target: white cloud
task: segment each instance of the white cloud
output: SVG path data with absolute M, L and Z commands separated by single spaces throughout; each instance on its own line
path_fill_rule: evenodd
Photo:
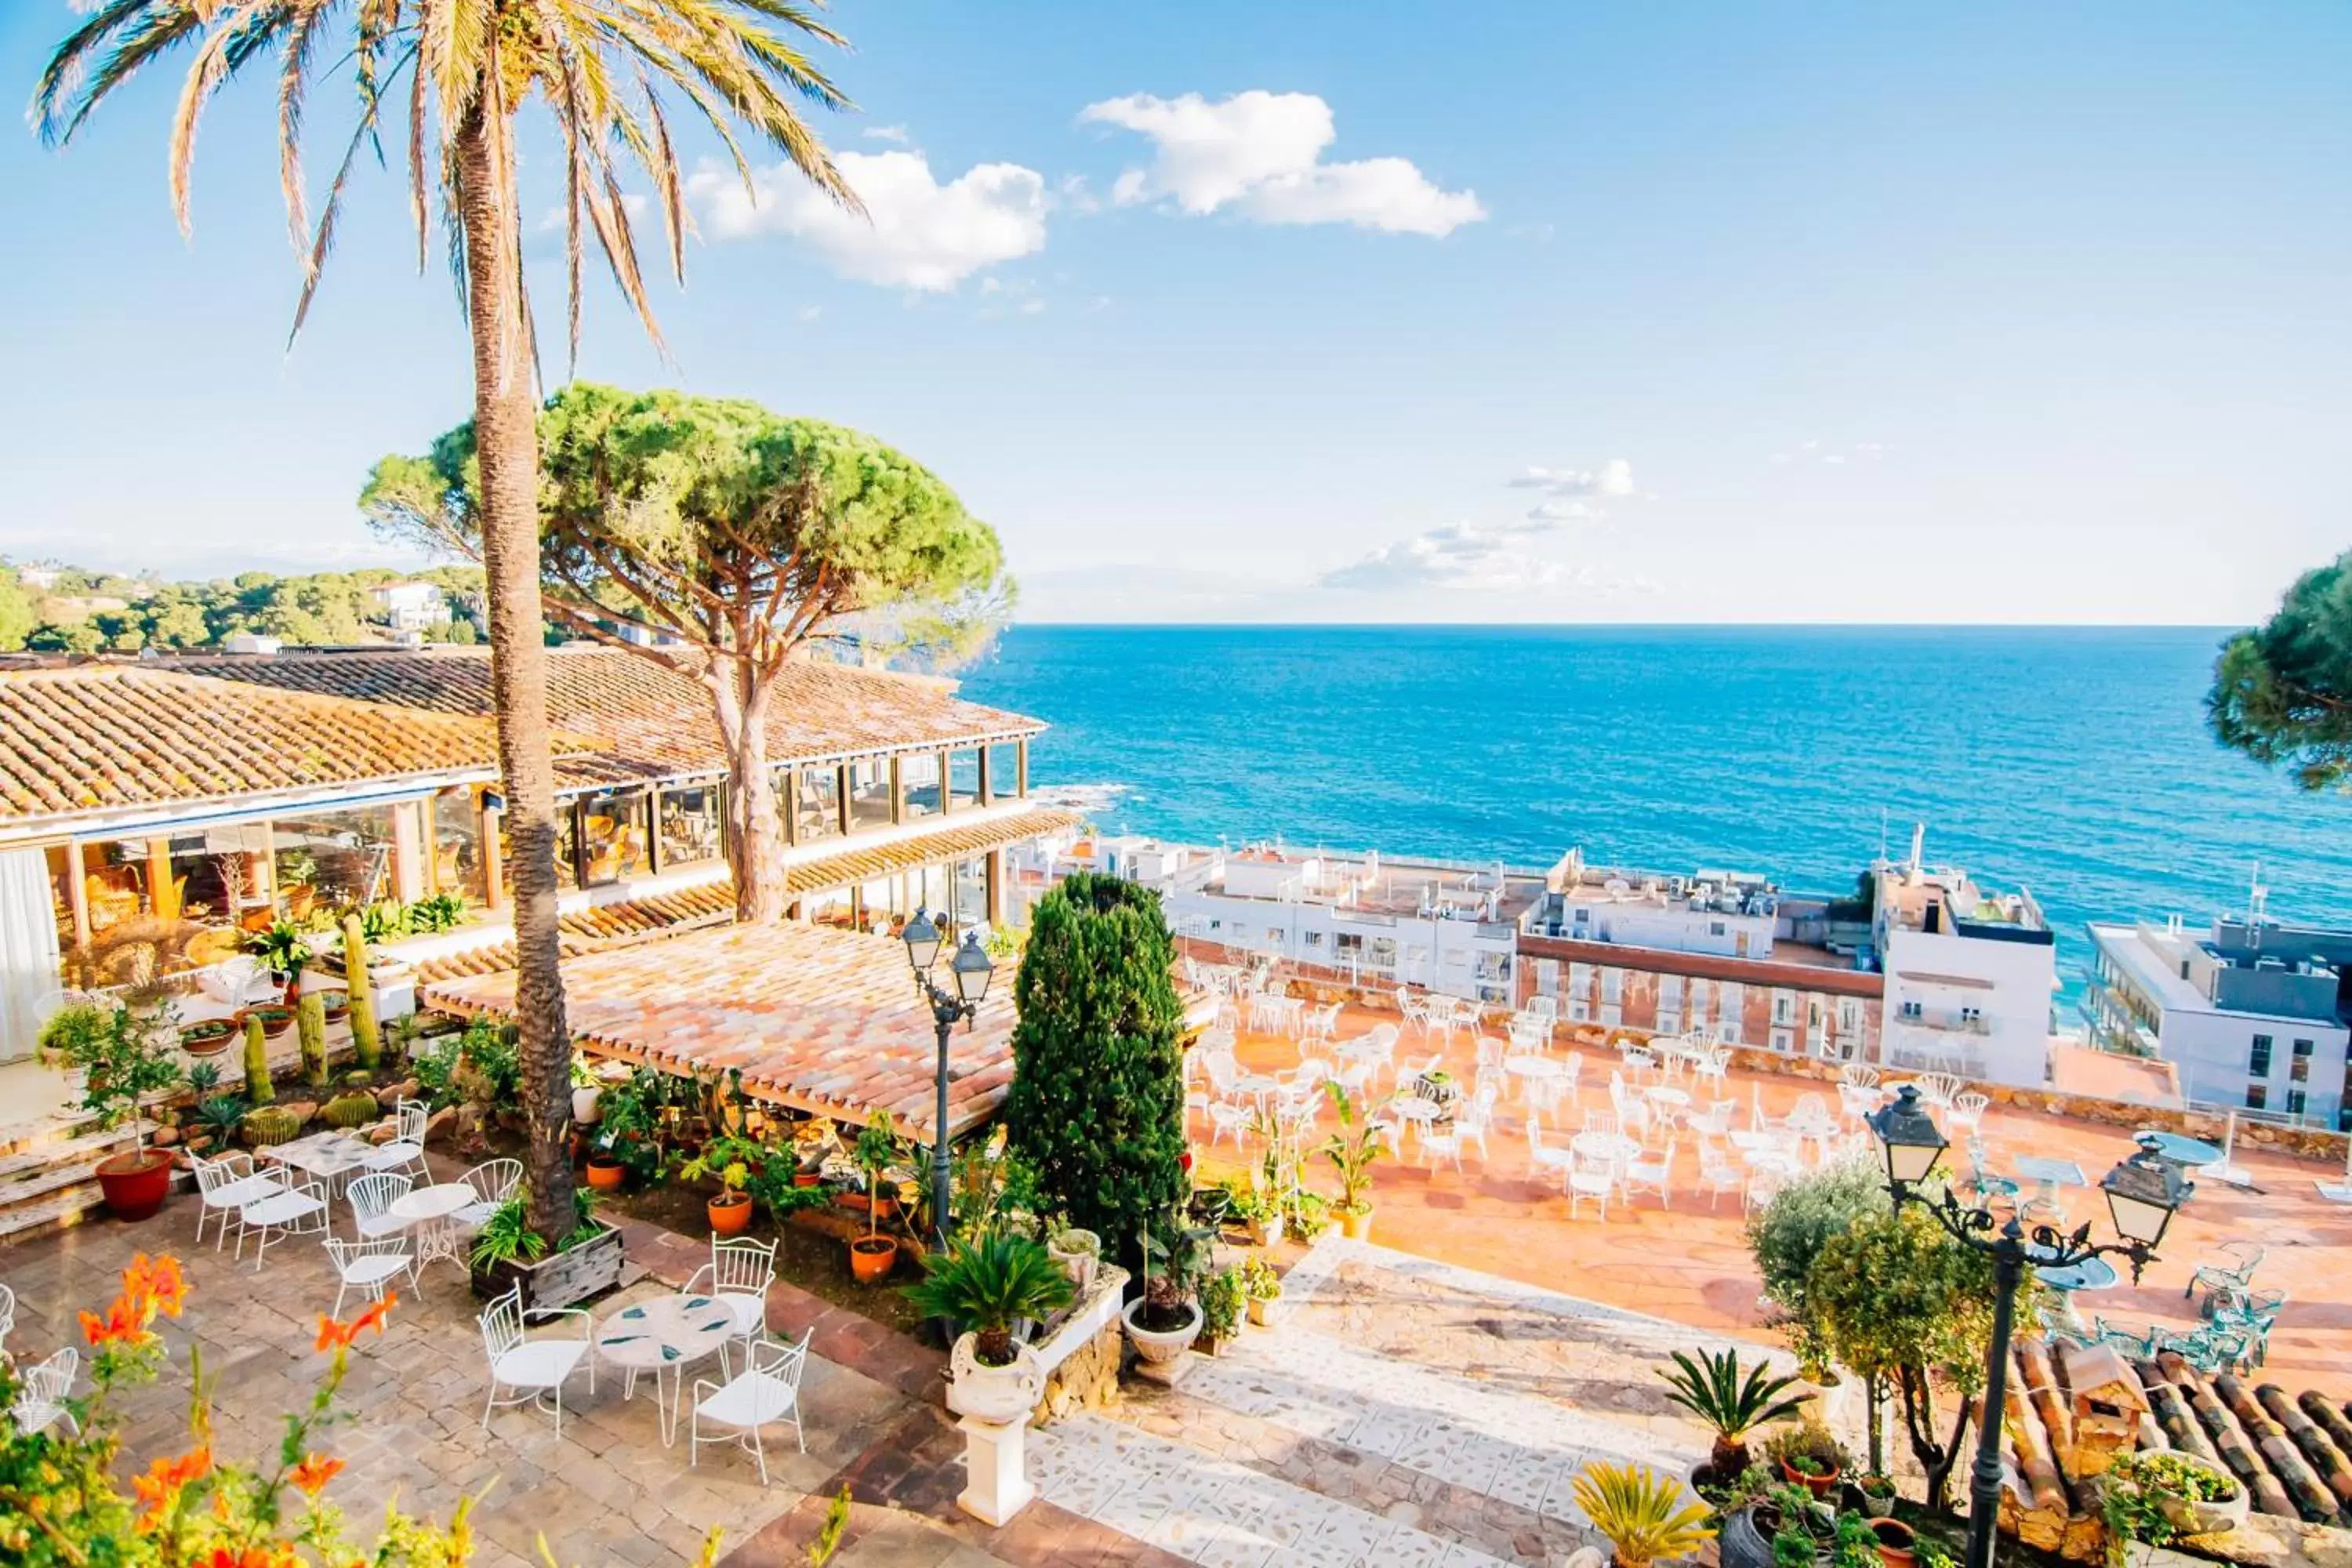
M 1538 466 L 1530 467 L 1509 482 L 1513 488 L 1534 489 L 1553 497 L 1622 497 L 1633 495 L 1634 488 L 1629 460 L 1611 458 L 1595 469 L 1553 468 Z
M 866 127 L 862 132 L 865 138 L 903 146 L 911 145 L 911 138 L 908 128 L 901 124 Z
M 1529 521 L 1545 523 L 1598 521 L 1603 514 L 1587 502 L 1580 500 L 1549 499 L 1539 502 L 1526 514 Z
M 1879 461 L 1890 449 L 1879 442 L 1864 442 L 1843 447 L 1813 439 L 1801 442 L 1792 448 L 1770 454 L 1769 460 L 1773 466 L 1816 465 L 1838 467 L 1853 462 L 1866 463 Z
M 816 321 L 822 315 L 822 307 L 817 305 L 809 305 L 801 308 L 797 312 L 797 319 L 804 322 Z
M 885 286 L 935 292 L 952 291 L 964 279 L 992 265 L 1035 253 L 1045 246 L 1048 200 L 1043 175 L 1012 163 L 981 164 L 941 184 L 920 153 L 894 151 L 877 153 L 841 153 L 835 162 L 867 209 L 866 217 L 843 210 L 783 163 L 756 172 L 751 192 L 733 174 L 708 164 L 690 177 L 688 189 L 708 231 L 720 240 L 783 235 L 813 250 L 843 277 Z
M 1487 215 L 1473 191 L 1448 192 L 1433 184 L 1412 162 L 1395 156 L 1328 163 L 1321 159 L 1338 134 L 1330 105 L 1316 95 L 1252 89 L 1213 103 L 1195 92 L 1171 99 L 1139 93 L 1090 104 L 1080 112 L 1081 121 L 1116 126 L 1148 136 L 1157 146 L 1152 164 L 1123 171 L 1112 186 L 1112 201 L 1123 205 L 1165 197 L 1187 213 L 1201 216 L 1228 207 L 1255 221 L 1274 224 L 1347 224 L 1387 232 L 1442 236 Z
M 1522 523 L 1486 527 L 1462 522 L 1423 532 L 1374 551 L 1351 564 L 1325 573 L 1317 582 L 1321 587 L 1365 591 L 1430 589 L 1493 592 L 1551 585 L 1561 577 L 1561 565 L 1521 549 L 1515 540 L 1543 530 Z

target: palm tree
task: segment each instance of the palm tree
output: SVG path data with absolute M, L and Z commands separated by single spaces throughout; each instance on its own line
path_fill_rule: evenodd
M 203 109 L 230 77 L 265 68 L 277 83 L 281 182 L 302 283 L 292 328 L 298 334 L 318 286 L 349 178 L 363 148 L 378 147 L 385 118 L 405 140 L 407 184 L 422 268 L 436 209 L 470 331 L 492 668 L 511 857 L 532 1228 L 555 1242 L 577 1221 L 564 1146 L 570 1047 L 559 965 L 554 818 L 541 600 L 534 337 L 523 276 L 515 147 L 515 117 L 536 91 L 562 138 L 570 349 L 576 358 L 583 233 L 592 233 L 619 287 L 658 346 L 616 163 L 625 159 L 649 178 L 674 272 L 681 276 L 687 219 L 664 94 L 688 103 L 713 129 L 749 186 L 753 175 L 736 127 L 772 143 L 805 177 L 853 209 L 856 200 L 793 105 L 795 97 L 834 109 L 847 102 L 799 47 L 800 42 L 845 43 L 794 0 L 100 0 L 53 54 L 38 84 L 33 117 L 45 141 L 68 142 L 107 96 L 149 63 L 185 45 L 194 50 L 171 128 L 171 200 L 185 233 L 194 140 Z M 308 210 L 299 153 L 310 91 L 331 73 L 356 88 L 358 116 L 314 223 Z

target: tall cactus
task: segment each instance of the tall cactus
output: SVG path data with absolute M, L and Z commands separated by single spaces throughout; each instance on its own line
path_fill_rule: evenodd
M 314 1089 L 324 1089 L 329 1082 L 328 1056 L 325 1036 L 325 1009 L 323 998 L 318 994 L 306 993 L 299 997 L 296 1010 L 297 1027 L 307 1082 Z
M 245 1049 L 244 1059 L 247 1100 L 249 1105 L 259 1106 L 269 1103 L 275 1097 L 268 1061 L 266 1040 L 262 1021 L 259 1017 L 248 1016 L 245 1021 Z
M 350 1003 L 350 1023 L 355 1058 L 361 1069 L 373 1073 L 381 1064 L 381 1038 L 373 993 L 367 972 L 367 948 L 359 915 L 350 914 L 343 919 L 345 979 Z

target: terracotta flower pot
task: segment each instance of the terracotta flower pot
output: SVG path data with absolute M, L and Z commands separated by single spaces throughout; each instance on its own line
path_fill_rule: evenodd
M 585 1172 L 589 1187 L 599 1192 L 614 1192 L 622 1188 L 625 1176 L 625 1168 L 618 1161 L 604 1155 L 593 1155 L 587 1161 Z
M 739 1235 L 748 1228 L 752 1214 L 752 1205 L 749 1195 L 741 1193 L 726 1193 L 709 1199 L 706 1204 L 707 1215 L 715 1235 L 728 1237 Z
M 815 1169 L 794 1171 L 793 1183 L 795 1187 L 804 1188 L 814 1187 L 820 1184 L 821 1174 Z
M 877 1236 L 859 1237 L 849 1244 L 852 1272 L 858 1283 L 869 1285 L 877 1284 L 890 1274 L 897 1261 L 898 1244 L 894 1237 Z
M 145 1220 L 158 1213 L 168 1197 L 174 1163 L 169 1152 L 149 1149 L 119 1154 L 95 1167 L 108 1206 L 118 1218 L 127 1221 Z
M 1374 1212 L 1369 1208 L 1360 1210 L 1341 1209 L 1338 1211 L 1343 1237 L 1350 1240 L 1368 1240 L 1370 1235 Z
M 1912 1568 L 1915 1562 L 1915 1535 L 1910 1527 L 1897 1520 L 1879 1516 L 1867 1521 L 1877 1539 L 1879 1554 L 1885 1568 Z
M 257 1017 L 261 1020 L 265 1037 L 274 1039 L 282 1036 L 294 1025 L 295 1016 L 292 1007 L 288 1005 L 263 1005 L 247 1009 L 237 1016 L 237 1020 L 240 1029 L 246 1017 Z
M 1780 1464 L 1786 1481 L 1804 1486 L 1817 1500 L 1831 1496 L 1840 1479 L 1840 1471 L 1834 1465 L 1819 1476 L 1807 1474 L 1796 1468 L 1784 1458 Z
M 181 1031 L 181 1047 L 189 1055 L 201 1058 L 216 1056 L 226 1051 L 236 1032 L 236 1026 L 229 1020 L 210 1020 L 187 1026 Z
M 329 1024 L 342 1022 L 349 1017 L 351 1010 L 349 992 L 341 989 L 331 989 L 316 993 L 322 1004 L 324 1019 Z

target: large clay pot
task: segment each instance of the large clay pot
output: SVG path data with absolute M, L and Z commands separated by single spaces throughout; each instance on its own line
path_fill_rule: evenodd
M 108 1206 L 118 1218 L 127 1221 L 145 1220 L 158 1213 L 168 1197 L 173 1167 L 173 1156 L 162 1151 L 147 1150 L 118 1154 L 95 1167 Z
M 869 1285 L 877 1284 L 891 1273 L 897 1262 L 897 1241 L 891 1237 L 864 1237 L 849 1243 L 850 1258 L 853 1275 L 859 1283 Z
M 1374 1212 L 1369 1208 L 1360 1210 L 1338 1210 L 1343 1236 L 1346 1239 L 1362 1241 L 1370 1239 Z
M 181 1047 L 191 1057 L 206 1058 L 219 1055 L 226 1051 L 237 1031 L 237 1027 L 231 1020 L 213 1019 L 189 1026 L 181 1031 Z
M 720 1237 L 740 1235 L 749 1226 L 753 1206 L 748 1194 L 733 1192 L 707 1200 L 706 1210 L 713 1233 Z
M 620 1190 L 625 1178 L 625 1167 L 619 1162 L 604 1155 L 592 1155 L 587 1162 L 585 1170 L 588 1185 L 597 1192 L 614 1192 Z
M 1885 1568 L 1912 1568 L 1915 1562 L 1915 1535 L 1910 1527 L 1899 1521 L 1886 1517 L 1878 1517 L 1867 1521 L 1877 1539 L 1879 1554 Z
M 1137 1320 L 1147 1302 L 1139 1299 L 1123 1310 L 1122 1320 L 1127 1333 L 1139 1358 L 1151 1364 L 1163 1364 L 1178 1358 L 1197 1339 L 1203 1319 L 1196 1303 L 1184 1303 L 1188 1321 L 1175 1329 L 1162 1331 L 1142 1329 Z

